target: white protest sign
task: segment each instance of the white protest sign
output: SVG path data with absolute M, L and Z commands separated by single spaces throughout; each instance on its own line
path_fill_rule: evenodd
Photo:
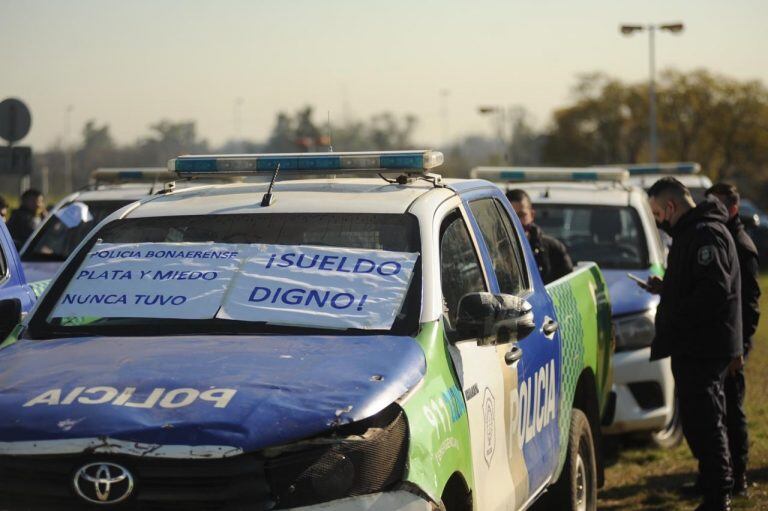
M 286 325 L 341 329 L 390 329 L 403 303 L 418 254 L 374 250 L 303 246 L 261 245 L 252 252 L 231 284 L 218 318 Z
M 243 259 L 239 249 L 244 245 L 212 243 L 148 243 L 126 244 L 96 243 L 76 271 L 50 317 L 98 317 L 105 318 L 128 317 L 193 319 L 209 319 L 214 317 L 234 274 Z

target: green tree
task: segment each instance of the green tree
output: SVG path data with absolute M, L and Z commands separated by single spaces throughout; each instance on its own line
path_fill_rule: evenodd
M 174 122 L 169 120 L 162 120 L 150 126 L 153 133 L 148 137 L 138 142 L 135 153 L 135 158 L 145 164 L 163 165 L 170 159 L 183 154 L 208 153 L 208 145 L 206 141 L 198 138 L 195 121 Z
M 387 150 L 407 149 L 413 147 L 412 137 L 418 120 L 414 115 L 397 116 L 389 112 L 376 114 L 366 121 L 352 120 L 331 127 L 329 140 L 327 129 L 324 123 L 317 124 L 313 117 L 314 111 L 308 105 L 292 116 L 282 112 L 278 113 L 274 126 L 265 147 L 266 152 L 285 152 L 326 151 L 331 144 L 336 151 Z
M 704 70 L 686 73 L 670 70 L 661 73 L 657 86 L 658 106 L 658 126 L 660 138 L 659 161 L 697 161 L 714 181 L 725 179 L 733 181 L 755 198 L 768 199 L 768 192 L 765 185 L 768 180 L 768 89 L 759 81 L 740 81 Z M 542 150 L 542 160 L 549 164 L 591 165 L 644 161 L 648 154 L 648 122 L 647 83 L 627 84 L 602 74 L 581 76 L 574 90 L 571 104 L 556 111 Z
M 75 188 L 79 188 L 88 183 L 90 173 L 96 168 L 103 166 L 109 165 L 113 157 L 116 147 L 109 130 L 109 125 L 98 126 L 94 120 L 88 120 L 85 125 L 82 132 L 83 138 L 83 142 L 80 148 L 76 151 L 73 164 L 73 177 Z
M 549 130 L 542 152 L 542 159 L 549 164 L 586 165 L 599 163 L 632 162 L 637 161 L 644 143 L 643 139 L 647 123 L 647 102 L 641 86 L 627 86 L 617 80 L 600 73 L 582 75 L 573 91 L 575 101 L 573 105 L 554 111 L 554 126 Z

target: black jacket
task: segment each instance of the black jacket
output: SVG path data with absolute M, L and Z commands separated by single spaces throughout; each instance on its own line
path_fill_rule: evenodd
M 759 304 L 759 298 L 761 294 L 758 282 L 759 261 L 758 252 L 754 243 L 746 232 L 738 215 L 730 219 L 726 224 L 735 242 L 739 261 L 741 276 L 742 322 L 744 347 L 745 355 L 751 349 L 752 339 L 757 327 L 760 315 Z
M 540 227 L 535 224 L 531 224 L 528 231 L 528 238 L 535 257 L 538 268 L 545 285 L 569 273 L 573 270 L 573 264 L 568 254 L 565 246 L 557 239 L 543 233 Z
M 36 228 L 41 221 L 41 217 L 34 212 L 22 207 L 13 211 L 7 223 L 7 227 L 17 248 L 20 249 Z
M 656 332 L 651 351 L 651 360 L 663 358 L 670 355 L 700 358 L 733 358 L 743 353 L 741 305 L 741 279 L 735 243 L 725 224 L 728 218 L 725 208 L 718 200 L 705 200 L 680 218 L 671 231 L 673 241 L 669 254 L 661 297 L 656 316 Z

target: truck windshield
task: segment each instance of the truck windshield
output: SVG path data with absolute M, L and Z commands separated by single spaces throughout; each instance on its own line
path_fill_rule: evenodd
M 103 201 L 73 202 L 65 205 L 46 219 L 43 226 L 21 255 L 22 262 L 64 262 L 71 253 L 99 222 L 115 211 L 134 201 Z
M 348 333 L 359 334 L 384 333 L 407 335 L 417 331 L 420 311 L 420 239 L 417 219 L 409 214 L 296 214 L 244 214 L 124 219 L 106 224 L 83 248 L 54 283 L 30 322 L 29 335 L 34 338 L 80 335 L 109 335 L 132 336 L 190 334 Z
M 557 238 L 565 244 L 574 262 L 593 261 L 603 268 L 624 269 L 643 269 L 649 267 L 649 255 L 645 236 L 639 216 L 635 209 L 630 207 L 585 205 L 537 204 L 535 208 L 536 214 L 536 222 L 546 234 Z

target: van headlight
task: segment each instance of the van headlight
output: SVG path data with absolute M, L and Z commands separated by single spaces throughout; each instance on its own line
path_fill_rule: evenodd
M 401 481 L 404 476 L 408 444 L 408 428 L 404 412 L 398 405 L 392 405 L 373 417 L 335 429 L 333 433 L 281 448 L 267 450 L 265 468 L 266 476 L 278 509 L 306 506 L 343 498 L 385 491 Z
M 616 352 L 645 348 L 651 345 L 655 334 L 655 319 L 656 309 L 654 308 L 643 313 L 631 315 L 619 318 L 614 321 L 616 336 Z

